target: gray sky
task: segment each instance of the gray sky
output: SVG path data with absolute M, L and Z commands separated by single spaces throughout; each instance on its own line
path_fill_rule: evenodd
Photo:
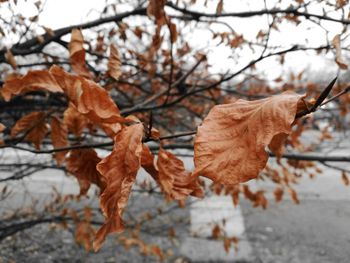
M 97 0 L 46 0 L 43 13 L 40 16 L 39 24 L 55 29 L 66 26 L 80 23 L 90 21 L 98 18 L 105 5 L 105 1 Z M 327 56 L 318 56 L 311 52 L 306 55 L 304 51 L 288 54 L 285 65 L 282 69 L 274 57 L 265 61 L 260 63 L 256 66 L 267 74 L 271 80 L 276 78 L 290 71 L 299 72 L 306 68 L 316 72 L 327 65 L 329 71 L 336 72 L 337 68 L 333 56 L 330 52 Z M 271 44 L 289 47 L 293 44 L 298 44 L 312 46 L 320 46 L 326 44 L 327 37 L 322 28 L 316 26 L 310 22 L 305 21 L 297 26 L 290 23 L 283 23 L 280 27 L 280 31 L 272 33 L 270 38 Z M 213 65 L 212 72 L 225 72 L 228 68 L 232 69 L 239 68 L 246 64 L 260 54 L 253 54 L 247 50 L 238 51 L 243 54 L 238 61 L 229 57 L 233 54 L 231 48 L 222 46 L 216 47 L 211 35 L 208 31 L 199 31 L 195 34 L 191 34 L 192 38 L 189 42 L 198 47 L 213 46 L 208 51 L 209 62 Z M 247 19 L 225 18 L 224 21 L 229 23 L 237 33 L 242 33 L 245 39 L 253 40 L 261 28 L 267 28 L 268 23 L 266 15 Z M 260 10 L 265 8 L 263 0 L 248 1 L 240 0 L 226 0 L 224 3 L 224 12 L 235 12 L 251 10 Z M 24 17 L 29 17 L 36 13 L 36 9 L 32 1 L 18 0 L 17 9 Z M 196 11 L 214 12 L 218 1 L 217 0 L 209 1 L 208 7 L 204 8 L 202 4 L 205 0 L 197 0 Z M 341 33 L 342 27 L 337 24 L 330 22 L 321 23 L 324 28 L 331 29 L 331 34 L 328 35 L 328 40 L 333 38 L 335 34 Z M 274 7 L 275 0 L 266 0 L 267 6 L 269 9 Z M 117 10 L 123 12 L 127 7 L 120 5 Z M 311 11 L 315 13 L 320 12 L 316 6 Z

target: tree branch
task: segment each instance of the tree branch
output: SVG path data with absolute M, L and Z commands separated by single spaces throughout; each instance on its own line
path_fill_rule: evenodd
M 146 15 L 146 8 L 137 8 L 132 11 L 126 12 L 112 16 L 107 17 L 98 19 L 90 22 L 79 24 L 74 25 L 54 30 L 52 35 L 47 33 L 41 36 L 44 41 L 40 43 L 37 37 L 30 39 L 23 43 L 13 46 L 10 50 L 13 55 L 27 55 L 39 52 L 47 45 L 52 42 L 58 41 L 61 37 L 67 34 L 71 33 L 72 29 L 77 28 L 86 29 L 98 26 L 107 23 L 120 21 L 127 17 L 137 15 Z M 5 54 L 8 50 L 4 49 L 0 51 L 0 63 L 6 63 Z

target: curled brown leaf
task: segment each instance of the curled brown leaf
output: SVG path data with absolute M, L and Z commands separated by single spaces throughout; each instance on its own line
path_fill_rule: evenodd
M 111 44 L 110 47 L 110 54 L 108 62 L 108 72 L 109 76 L 110 76 L 116 80 L 118 80 L 121 74 L 121 61 L 120 56 L 118 50 L 115 45 Z
M 6 128 L 6 126 L 4 124 L 0 123 L 0 133 L 2 133 Z
M 348 66 L 344 61 L 342 57 L 341 50 L 340 39 L 340 35 L 338 34 L 333 38 L 332 43 L 335 48 L 336 52 L 336 54 L 335 61 L 338 65 L 340 69 L 342 69 L 346 70 L 348 67 Z
M 78 29 L 73 29 L 71 33 L 71 39 L 69 44 L 70 62 L 73 69 L 77 74 L 83 77 L 88 78 L 92 78 L 92 74 L 88 69 L 86 64 L 85 55 L 85 50 L 83 46 L 84 42 L 84 39 L 82 34 L 80 30 Z
M 14 56 L 10 50 L 8 50 L 5 54 L 5 58 L 8 63 L 10 64 L 13 69 L 16 69 L 17 68 L 17 64 L 16 60 Z
M 43 112 L 33 112 L 29 114 L 24 116 L 16 122 L 16 124 L 12 127 L 11 132 L 11 137 L 14 138 L 19 134 L 23 134 L 24 138 L 24 140 L 31 142 L 35 145 L 36 149 L 40 149 L 40 146 L 41 142 L 45 137 L 48 131 L 47 124 L 46 125 L 45 118 L 46 114 Z
M 52 144 L 54 148 L 59 148 L 63 147 L 68 146 L 68 132 L 67 128 L 62 121 L 55 117 L 53 117 L 51 121 L 51 136 Z M 67 151 L 61 151 L 54 154 L 54 157 L 59 165 L 62 164 L 65 158 Z
M 105 189 L 105 184 L 106 186 L 105 180 L 99 172 L 95 166 L 102 160 L 98 156 L 95 150 L 91 149 L 78 149 L 76 150 L 71 150 L 66 160 L 66 165 L 67 171 L 75 176 L 79 182 L 80 186 L 80 195 L 85 195 L 89 189 L 91 183 L 95 184 L 100 188 L 101 192 Z
M 5 101 L 9 101 L 13 95 L 18 95 L 33 91 L 44 90 L 52 92 L 57 92 L 62 93 L 63 91 L 56 81 L 47 70 L 37 70 L 33 71 L 29 71 L 25 76 L 21 77 L 15 77 L 11 78 L 5 82 L 1 90 L 1 94 L 5 100 Z
M 100 206 L 106 219 L 104 224 L 97 232 L 94 243 L 94 250 L 98 251 L 105 239 L 106 235 L 110 233 L 123 231 L 124 227 L 122 219 L 122 213 L 126 206 L 131 189 L 141 164 L 142 141 L 143 135 L 143 125 L 139 123 L 127 127 L 120 131 L 114 138 L 115 144 L 112 153 L 101 161 L 96 167 L 106 181 L 106 187 L 101 196 L 100 197 Z
M 187 196 L 192 195 L 199 197 L 203 197 L 203 191 L 199 185 L 198 178 L 192 177 L 192 173 L 186 170 L 182 161 L 173 154 L 167 151 L 162 148 L 160 148 L 158 155 L 157 165 L 158 169 L 158 179 L 161 186 L 163 190 L 170 199 L 181 200 L 185 199 Z
M 148 16 L 152 16 L 155 17 L 156 21 L 156 22 L 158 25 L 162 25 L 166 23 L 166 17 L 164 9 L 165 3 L 166 5 L 167 0 L 149 0 L 149 4 L 147 8 L 147 12 Z
M 280 154 L 283 140 L 279 139 L 274 139 L 275 135 L 289 134 L 297 111 L 297 105 L 302 96 L 292 92 L 286 92 L 269 98 L 253 101 L 238 100 L 234 103 L 216 106 L 211 110 L 201 126 L 198 129 L 194 147 L 195 174 L 207 177 L 218 183 L 229 185 L 241 183 L 257 177 L 259 173 L 266 165 L 268 157 L 265 147 L 271 144 L 272 150 Z

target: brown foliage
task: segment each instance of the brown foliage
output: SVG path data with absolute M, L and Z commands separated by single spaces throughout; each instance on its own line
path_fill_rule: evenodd
M 69 44 L 70 62 L 73 69 L 77 74 L 83 77 L 87 78 L 91 78 L 92 76 L 91 72 L 88 69 L 86 65 L 85 54 L 85 50 L 83 46 L 84 42 L 84 38 L 80 30 L 78 29 L 73 29 L 71 35 L 71 39 Z
M 203 191 L 200 186 L 197 178 L 192 176 L 191 172 L 185 170 L 183 162 L 171 153 L 161 148 L 158 154 L 157 166 L 159 171 L 158 179 L 163 190 L 171 199 L 180 200 L 184 200 L 189 194 L 199 197 L 203 197 Z
M 216 182 L 230 185 L 244 182 L 257 177 L 259 173 L 266 165 L 268 157 L 265 147 L 271 145 L 270 149 L 280 153 L 284 136 L 291 132 L 291 126 L 294 121 L 297 110 L 297 105 L 303 96 L 290 92 L 285 93 L 261 100 L 251 101 L 239 100 L 231 104 L 220 105 L 213 108 L 205 119 L 203 123 L 198 129 L 194 147 L 195 153 L 195 173 L 209 178 Z M 278 139 L 274 138 L 278 135 Z
M 136 177 L 136 174 L 140 167 L 141 163 L 143 128 L 143 124 L 135 124 L 125 128 L 114 137 L 115 145 L 112 153 L 101 161 L 97 166 L 97 168 L 105 180 L 106 186 L 100 198 L 100 205 L 106 220 L 103 226 L 98 231 L 94 243 L 94 247 L 95 251 L 99 249 L 108 233 L 121 232 L 124 228 L 122 218 L 122 213 L 126 206 L 131 189 Z
M 286 9 L 279 4 L 272 10 L 261 10 L 262 14 L 274 13 L 272 24 L 258 32 L 253 42 L 244 32 L 235 31 L 220 18 L 232 16 L 222 0 L 217 0 L 211 12 L 191 11 L 195 0 L 184 2 L 179 1 L 151 0 L 132 11 L 119 14 L 116 6 L 110 4 L 96 22 L 54 30 L 44 27 L 45 34 L 0 50 L 0 60 L 12 66 L 0 71 L 4 83 L 0 91 L 5 106 L 14 107 L 13 119 L 0 122 L 1 146 L 28 150 L 37 153 L 52 152 L 56 162 L 52 167 L 62 169 L 76 177 L 80 186 L 80 195 L 86 195 L 92 183 L 100 189 L 100 206 L 106 221 L 96 233 L 91 225 L 92 211 L 86 208 L 80 221 L 77 211 L 73 219 L 77 225 L 75 237 L 89 251 L 92 247 L 98 251 L 108 234 L 124 231 L 123 215 L 140 166 L 150 174 L 168 201 L 177 200 L 179 207 L 184 207 L 187 196 L 203 197 L 206 186 L 199 176 L 204 176 L 214 181 L 210 189 L 213 193 L 231 196 L 234 206 L 239 204 L 240 193 L 256 207 L 268 208 L 265 189 L 251 190 L 248 184 L 239 185 L 252 179 L 270 180 L 277 184 L 273 192 L 276 202 L 280 202 L 287 191 L 294 202 L 299 203 L 298 195 L 292 187 L 292 183 L 297 183 L 302 171 L 318 169 L 313 162 L 291 158 L 286 162 L 282 161 L 285 146 L 303 153 L 315 146 L 305 144 L 301 137 L 312 125 L 317 126 L 317 121 L 301 117 L 316 110 L 329 95 L 335 81 L 320 100 L 305 101 L 303 96 L 293 92 L 307 92 L 316 99 L 321 89 L 314 83 L 304 83 L 307 76 L 306 71 L 289 73 L 288 83 L 282 75 L 273 76 L 274 82 L 260 75 L 257 64 L 269 57 L 277 56 L 280 63 L 284 63 L 289 52 L 313 49 L 320 53 L 335 51 L 335 62 L 340 69 L 348 69 L 341 52 L 346 50 L 348 34 L 336 35 L 331 43 L 318 48 L 297 46 L 284 50 L 270 45 L 270 34 L 276 34 L 283 20 L 296 25 L 311 18 L 322 21 L 322 17 L 306 13 L 302 16 L 292 8 Z M 243 59 L 248 49 L 256 53 L 262 51 L 257 58 L 236 71 L 232 70 L 225 74 L 212 73 L 207 46 L 196 50 L 192 42 L 187 42 L 187 33 L 192 34 L 198 23 L 203 31 L 206 25 L 216 45 L 232 50 L 231 60 Z M 131 238 L 119 238 L 126 248 L 135 244 L 146 254 L 154 254 L 162 261 L 166 257 L 158 245 L 146 244 L 134 233 Z M 337 95 L 330 100 L 343 116 L 349 113 L 349 84 L 337 85 Z M 187 171 L 182 160 L 167 149 L 180 148 L 191 149 L 194 143 L 194 171 Z M 212 238 L 223 239 L 226 252 L 238 240 L 226 236 L 218 224 L 212 228 Z M 326 118 L 328 127 L 320 130 L 320 141 L 332 139 L 329 128 L 339 129 L 344 123 Z M 59 43 L 69 51 L 69 59 L 47 53 L 46 46 Z M 97 39 L 84 40 L 82 32 L 112 21 L 114 26 L 96 30 Z M 265 167 L 270 153 L 276 155 L 278 167 Z M 129 15 L 146 16 L 143 23 L 128 23 Z M 21 64 L 26 55 L 37 55 L 38 61 L 31 64 Z M 154 191 L 153 182 L 146 181 L 139 186 L 143 190 Z M 108 156 L 101 159 L 94 148 L 108 150 L 112 150 Z M 346 1 L 335 1 L 334 12 L 345 7 Z M 342 179 L 345 185 L 350 185 L 346 170 L 342 170 Z M 22 76 L 25 67 L 35 67 L 43 70 L 30 70 Z M 25 145 L 25 141 L 34 143 L 36 151 Z M 114 17 L 107 17 L 113 8 L 118 14 Z M 71 38 L 68 44 L 61 38 L 70 34 Z M 338 21 L 334 14 L 325 20 Z M 244 12 L 244 16 L 256 16 L 256 13 Z M 25 17 L 20 17 L 21 25 L 26 25 Z M 38 17 L 33 17 L 28 20 L 35 24 Z M 7 28 L 6 32 L 17 32 L 15 28 Z M 103 53 L 110 47 L 109 58 Z M 295 5 L 302 5 L 304 1 L 296 0 Z M 196 134 L 195 139 L 185 137 Z M 147 212 L 146 219 L 153 216 Z M 5 35 L 1 26 L 0 35 Z M 43 141 L 43 150 L 38 152 Z M 39 10 L 40 1 L 35 3 Z M 28 32 L 35 33 L 29 26 Z M 25 32 L 22 39 L 28 39 Z
M 79 182 L 80 186 L 80 195 L 86 194 L 90 187 L 90 183 L 96 184 L 102 192 L 105 189 L 106 183 L 104 178 L 96 168 L 97 164 L 102 160 L 98 156 L 95 150 L 91 149 L 79 149 L 77 150 L 71 150 L 66 160 L 66 165 L 68 172 L 72 174 L 76 177 Z
M 45 122 L 45 118 L 46 114 L 43 112 L 33 112 L 18 120 L 11 130 L 11 137 L 14 138 L 18 135 L 22 133 L 24 135 L 24 139 L 27 141 L 31 142 L 35 145 L 36 149 L 40 149 L 40 145 L 42 140 L 43 140 L 46 135 L 48 131 L 47 123 Z
M 68 146 L 68 131 L 65 125 L 58 118 L 54 117 L 53 117 L 51 121 L 51 136 L 52 144 L 54 148 L 59 148 L 63 147 Z M 54 154 L 54 157 L 59 165 L 62 164 L 65 158 L 67 151 L 62 151 Z
M 108 64 L 108 74 L 113 78 L 116 80 L 118 80 L 121 74 L 121 61 L 120 56 L 118 50 L 115 45 L 111 44 L 110 47 L 110 54 Z
M 16 77 L 8 79 L 4 84 L 1 90 L 1 94 L 6 101 L 9 101 L 13 95 L 17 95 L 26 93 L 32 91 L 42 90 L 46 90 L 52 92 L 63 92 L 62 88 L 58 84 L 51 74 L 46 70 L 36 70 L 34 71 L 29 71 L 25 76 L 21 77 Z

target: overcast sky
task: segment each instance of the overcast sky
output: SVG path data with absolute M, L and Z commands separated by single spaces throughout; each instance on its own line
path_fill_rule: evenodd
M 96 19 L 98 18 L 105 5 L 106 1 L 98 0 L 46 0 L 44 10 L 40 16 L 39 24 L 55 29 L 71 25 L 78 24 Z M 332 53 L 326 58 L 312 54 L 299 53 L 289 54 L 284 69 L 285 72 L 280 72 L 280 66 L 274 58 L 270 59 L 258 64 L 258 68 L 263 70 L 273 79 L 290 70 L 298 72 L 306 68 L 316 71 L 323 68 L 327 62 L 328 70 L 336 72 L 337 68 L 333 62 Z M 291 46 L 292 43 L 301 44 L 306 44 L 310 46 L 320 46 L 325 44 L 326 38 L 323 30 L 308 22 L 304 22 L 297 26 L 285 23 L 279 32 L 275 32 L 271 35 L 270 40 L 274 45 L 284 45 Z M 232 25 L 238 33 L 243 33 L 246 39 L 254 39 L 259 29 L 265 25 L 267 28 L 267 18 L 263 16 L 248 19 L 226 18 L 225 21 Z M 209 55 L 209 62 L 214 65 L 212 70 L 216 72 L 223 72 L 233 65 L 233 60 L 229 58 L 232 53 L 231 48 L 219 46 L 221 48 L 213 48 Z M 243 0 L 226 0 L 224 3 L 224 11 L 229 12 L 235 12 L 251 10 L 259 10 L 264 9 L 264 0 L 247 1 Z M 36 13 L 36 9 L 32 1 L 18 0 L 17 9 L 23 16 L 29 17 Z M 192 43 L 198 47 L 204 46 L 209 44 L 214 45 L 211 36 L 203 32 L 198 35 L 192 35 Z M 335 23 L 324 23 L 323 26 L 332 29 L 333 36 L 343 29 Z M 209 5 L 207 9 L 196 9 L 199 11 L 214 12 L 218 1 L 214 1 L 209 1 Z M 238 68 L 247 63 L 255 57 L 247 55 L 236 66 Z M 273 8 L 275 0 L 267 0 L 268 8 Z M 120 12 L 125 10 L 125 6 L 118 6 Z M 200 8 L 203 0 L 199 0 L 198 8 Z M 316 8 L 313 12 L 319 12 Z

